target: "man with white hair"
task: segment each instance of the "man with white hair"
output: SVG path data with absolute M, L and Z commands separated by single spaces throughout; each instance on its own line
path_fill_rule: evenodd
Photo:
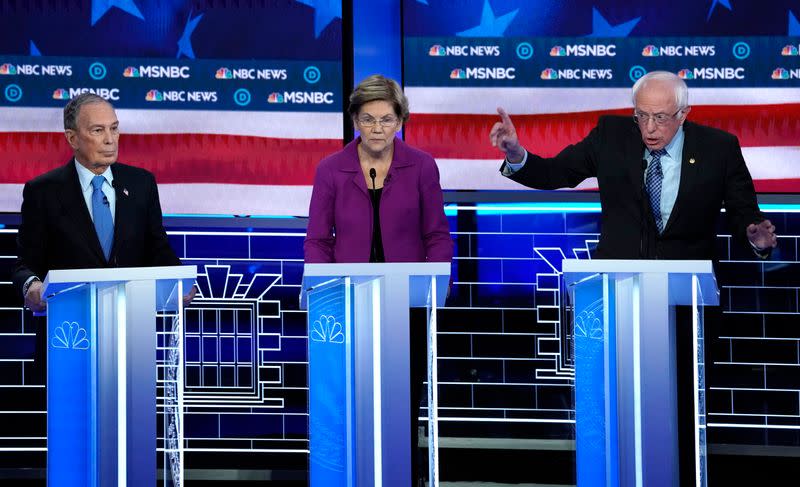
M 555 189 L 575 186 L 587 178 L 597 177 L 601 204 L 601 236 L 593 257 L 616 259 L 682 259 L 715 260 L 716 222 L 724 205 L 733 236 L 742 242 L 747 240 L 755 255 L 766 258 L 777 243 L 774 226 L 759 211 L 753 184 L 736 137 L 724 131 L 689 122 L 688 88 L 682 79 L 670 72 L 654 71 L 636 81 L 632 91 L 633 117 L 603 116 L 585 138 L 551 158 L 544 158 L 526 151 L 519 142 L 513 123 L 504 109 L 497 108 L 501 119 L 491 128 L 490 142 L 507 155 L 501 169 L 503 175 L 524 185 L 539 189 Z M 691 322 L 687 309 L 678 308 L 676 316 L 678 396 L 679 470 L 680 485 L 694 485 L 694 441 Z M 706 337 L 713 339 L 718 335 L 708 330 L 723 318 L 720 311 L 713 307 L 705 312 Z M 708 338 L 703 345 L 709 351 Z M 713 374 L 713 365 L 705 371 Z
M 505 153 L 506 159 L 501 169 L 503 175 L 526 186 L 539 189 L 555 189 L 575 186 L 587 178 L 597 177 L 602 208 L 600 241 L 593 257 L 623 259 L 714 259 L 716 224 L 720 211 L 724 205 L 735 238 L 746 239 L 758 255 L 765 257 L 777 243 L 774 226 L 759 211 L 752 181 L 736 137 L 726 132 L 686 121 L 691 108 L 688 103 L 688 88 L 682 79 L 670 72 L 654 71 L 640 78 L 633 87 L 633 117 L 603 116 L 587 137 L 551 158 L 543 158 L 526 151 L 519 142 L 513 123 L 504 109 L 498 108 L 501 120 L 492 127 L 490 135 L 491 143 Z

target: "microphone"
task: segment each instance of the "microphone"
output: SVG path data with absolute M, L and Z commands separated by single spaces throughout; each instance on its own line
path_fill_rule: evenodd
M 370 257 L 369 262 L 377 262 L 377 250 L 376 243 L 373 237 L 371 242 Z M 371 178 L 373 191 L 376 192 L 376 172 L 375 168 L 369 168 L 369 177 Z M 373 205 L 373 212 L 377 201 L 376 194 L 372 194 L 371 197 Z M 373 225 L 376 223 L 373 216 Z
M 648 161 L 644 157 L 641 161 L 640 192 L 641 201 L 640 210 L 641 215 L 640 232 L 640 257 L 647 260 L 649 252 L 649 224 L 648 211 L 649 209 L 648 196 L 645 183 L 645 177 Z

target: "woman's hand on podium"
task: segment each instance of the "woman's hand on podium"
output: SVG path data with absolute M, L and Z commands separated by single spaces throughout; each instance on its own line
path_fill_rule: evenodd
M 192 285 L 190 290 L 187 294 L 183 296 L 183 303 L 184 307 L 188 306 L 191 303 L 195 296 L 197 292 L 197 287 L 196 285 Z

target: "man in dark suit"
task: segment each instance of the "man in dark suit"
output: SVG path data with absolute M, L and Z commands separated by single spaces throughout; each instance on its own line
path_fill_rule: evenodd
M 634 117 L 603 116 L 587 137 L 551 158 L 543 158 L 526 151 L 519 143 L 513 123 L 502 107 L 497 110 L 502 120 L 492 127 L 490 141 L 507 155 L 501 170 L 503 175 L 524 185 L 539 189 L 554 189 L 575 186 L 585 179 L 597 176 L 601 203 L 601 235 L 594 257 L 622 259 L 714 259 L 716 223 L 723 203 L 735 237 L 748 240 L 756 253 L 763 256 L 777 245 L 774 227 L 759 211 L 752 181 L 736 137 L 726 132 L 685 121 L 690 109 L 686 83 L 673 73 L 656 71 L 641 77 L 633 87 Z
M 64 109 L 64 125 L 66 138 L 74 153 L 74 158 L 65 165 L 29 181 L 24 187 L 21 213 L 22 219 L 18 235 L 18 258 L 13 274 L 14 285 L 22 292 L 26 306 L 36 313 L 46 310 L 46 302 L 42 300 L 42 280 L 51 269 L 59 269 L 182 265 L 169 244 L 162 222 L 162 216 L 155 178 L 148 171 L 118 163 L 119 123 L 112 105 L 97 95 L 86 93 L 71 100 Z M 45 332 L 39 331 L 37 343 L 38 375 L 43 378 L 46 346 Z M 195 293 L 193 288 L 183 301 L 189 302 Z
M 526 151 L 519 143 L 513 123 L 502 108 L 497 109 L 501 119 L 490 131 L 490 141 L 507 155 L 501 170 L 503 175 L 527 186 L 542 189 L 573 187 L 589 177 L 597 177 L 601 203 L 601 235 L 594 257 L 616 259 L 684 259 L 715 260 L 715 229 L 720 210 L 724 205 L 734 238 L 749 244 L 755 254 L 764 259 L 777 244 L 774 225 L 764 218 L 758 207 L 754 187 L 736 137 L 726 132 L 685 121 L 690 109 L 686 83 L 672 72 L 656 71 L 641 77 L 633 87 L 634 117 L 603 116 L 587 137 L 551 158 L 543 158 Z M 694 455 L 692 355 L 690 316 L 686 309 L 678 309 L 676 314 L 680 485 L 694 485 Z M 718 309 L 707 309 L 705 315 L 706 338 L 717 336 L 710 330 L 722 317 Z M 703 340 L 707 351 L 709 340 Z

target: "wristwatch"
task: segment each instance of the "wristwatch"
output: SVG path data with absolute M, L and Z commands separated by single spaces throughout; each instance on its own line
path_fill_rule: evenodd
M 28 290 L 32 283 L 39 281 L 40 282 L 41 281 L 38 277 L 34 276 L 33 276 L 27 280 L 24 284 L 22 290 L 22 294 L 24 299 L 25 298 L 27 294 Z

